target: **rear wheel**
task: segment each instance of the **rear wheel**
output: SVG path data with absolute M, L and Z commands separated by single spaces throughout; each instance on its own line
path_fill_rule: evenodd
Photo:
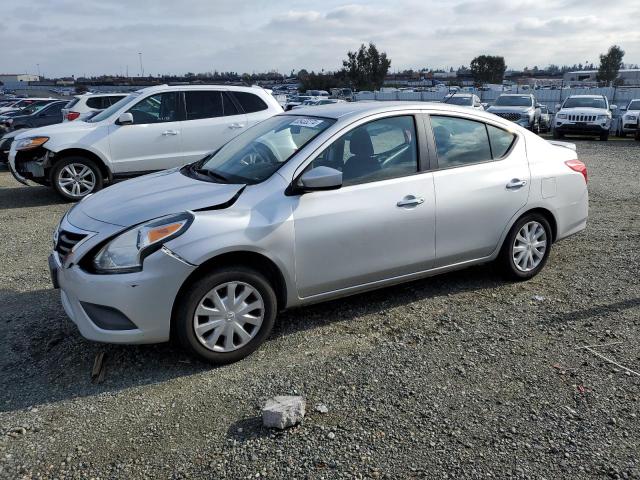
M 78 201 L 90 194 L 95 192 L 101 189 L 103 185 L 103 177 L 100 170 L 94 161 L 83 157 L 68 157 L 54 164 L 51 174 L 51 184 L 59 195 L 65 199 L 71 201 Z
M 206 361 L 216 364 L 225 364 L 237 361 L 249 355 L 263 343 L 271 331 L 274 324 L 277 311 L 277 302 L 274 290 L 266 278 L 259 272 L 242 266 L 222 268 L 207 274 L 195 281 L 177 305 L 175 321 L 175 330 L 177 338 L 183 347 Z
M 533 213 L 524 216 L 514 224 L 504 242 L 498 261 L 504 274 L 510 279 L 519 280 L 527 280 L 538 274 L 546 263 L 551 250 L 552 238 L 552 231 L 548 222 L 544 216 L 537 213 Z

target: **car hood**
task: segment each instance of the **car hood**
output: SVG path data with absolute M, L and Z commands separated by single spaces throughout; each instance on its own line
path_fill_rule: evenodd
M 521 113 L 529 111 L 534 108 L 530 106 L 526 107 L 522 106 L 490 106 L 487 111 L 491 113 L 494 113 L 498 112 L 503 113 Z
M 179 167 L 115 184 L 81 201 L 69 214 L 69 222 L 81 228 L 83 227 L 75 222 L 82 223 L 82 217 L 85 215 L 95 220 L 125 227 L 133 226 L 142 222 L 166 215 L 185 211 L 219 207 L 228 203 L 245 187 L 241 184 L 223 184 L 197 180 L 181 173 Z
M 557 113 L 575 114 L 598 115 L 606 115 L 608 112 L 608 110 L 601 108 L 579 107 L 574 108 L 563 108 Z
M 28 132 L 25 132 L 24 136 L 20 135 L 16 136 L 16 140 L 29 136 L 45 136 L 52 137 L 59 133 L 65 133 L 76 132 L 80 133 L 94 130 L 101 123 L 89 123 L 81 121 L 76 121 L 72 122 L 68 122 L 55 124 L 49 126 L 32 129 Z

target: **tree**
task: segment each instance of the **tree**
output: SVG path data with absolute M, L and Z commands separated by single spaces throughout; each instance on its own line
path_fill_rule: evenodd
M 618 45 L 614 45 L 609 48 L 608 53 L 600 55 L 600 65 L 598 69 L 597 78 L 599 82 L 604 82 L 608 85 L 610 85 L 614 82 L 618 75 L 619 71 L 622 66 L 622 60 L 625 53 Z
M 371 42 L 368 47 L 364 44 L 361 45 L 358 51 L 347 53 L 347 59 L 343 60 L 343 69 L 345 76 L 353 87 L 359 90 L 373 90 L 378 89 L 383 85 L 384 79 L 388 72 L 391 62 L 387 57 L 386 52 L 379 52 L 376 46 Z
M 480 55 L 471 61 L 470 67 L 472 75 L 476 83 L 481 84 L 487 83 L 498 84 L 502 83 L 506 69 L 504 57 L 500 56 Z

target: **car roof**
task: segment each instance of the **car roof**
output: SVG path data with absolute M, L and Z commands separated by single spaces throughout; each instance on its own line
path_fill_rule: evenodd
M 453 112 L 465 114 L 469 114 L 469 109 L 465 107 L 436 102 L 394 101 L 362 101 L 358 102 L 353 102 L 337 103 L 298 108 L 279 115 L 310 116 L 328 118 L 339 120 L 364 117 L 370 115 L 381 113 L 404 110 L 426 110 L 434 112 Z M 484 116 L 488 119 L 496 120 L 494 115 L 478 111 L 474 111 L 474 115 Z
M 231 90 L 236 91 L 241 91 L 253 93 L 262 92 L 266 92 L 262 87 L 256 86 L 252 86 L 220 85 L 209 84 L 195 85 L 171 85 L 163 84 L 165 85 L 151 86 L 137 91 L 139 92 L 146 93 L 170 91 L 207 90 L 216 90 L 227 91 Z
M 533 96 L 533 94 L 529 93 L 504 93 L 499 96 Z
M 584 94 L 580 94 L 582 95 L 571 95 L 567 98 L 605 98 L 605 96 L 600 94 L 594 94 L 590 95 Z
M 118 96 L 125 96 L 130 95 L 128 94 L 132 92 L 115 92 L 111 93 L 87 93 L 75 95 L 75 98 L 96 97 Z

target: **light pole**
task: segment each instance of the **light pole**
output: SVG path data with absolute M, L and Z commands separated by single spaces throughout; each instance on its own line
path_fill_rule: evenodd
M 141 79 L 144 75 L 143 65 L 142 60 L 142 52 L 138 52 L 140 65 L 141 77 Z
M 39 79 L 40 79 L 40 72 L 39 63 L 36 64 L 37 68 L 37 71 Z

